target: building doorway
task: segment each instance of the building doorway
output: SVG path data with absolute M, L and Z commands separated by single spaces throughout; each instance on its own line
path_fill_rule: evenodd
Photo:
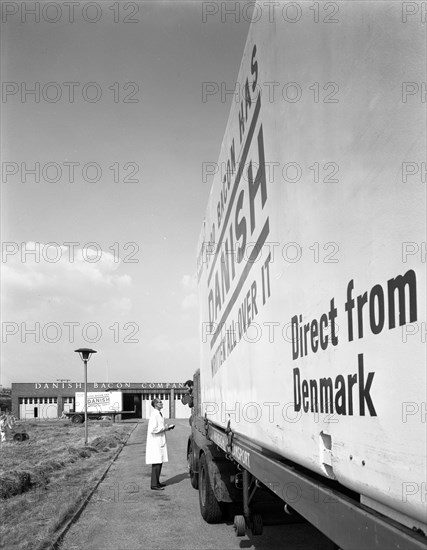
M 136 410 L 132 413 L 123 414 L 122 416 L 123 420 L 128 419 L 142 418 L 141 401 L 141 394 L 127 393 L 123 393 L 123 410 L 127 411 L 131 411 Z

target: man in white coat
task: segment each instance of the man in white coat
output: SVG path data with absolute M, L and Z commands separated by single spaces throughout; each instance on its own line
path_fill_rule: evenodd
M 160 475 L 163 463 L 168 461 L 167 445 L 165 433 L 174 427 L 173 423 L 172 425 L 165 424 L 161 411 L 163 404 L 160 399 L 153 399 L 151 403 L 153 410 L 148 423 L 146 447 L 146 464 L 152 464 L 151 481 L 151 490 L 164 490 L 165 484 L 160 483 Z

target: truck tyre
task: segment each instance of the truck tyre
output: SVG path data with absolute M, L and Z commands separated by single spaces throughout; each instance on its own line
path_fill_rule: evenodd
M 72 423 L 74 423 L 79 424 L 84 422 L 84 416 L 80 415 L 76 414 L 78 415 L 73 415 L 71 419 Z
M 207 460 L 205 454 L 203 454 L 200 459 L 199 464 L 199 475 L 198 479 L 199 493 L 199 503 L 202 517 L 206 522 L 211 524 L 220 522 L 222 519 L 222 511 L 220 505 L 215 496 L 210 483 Z
M 246 529 L 246 524 L 245 519 L 243 515 L 238 515 L 234 516 L 234 521 L 233 525 L 236 532 L 236 536 L 240 537 L 245 535 Z
M 191 442 L 189 445 L 187 456 L 187 462 L 188 470 L 190 477 L 190 481 L 193 488 L 197 490 L 199 486 L 198 483 L 198 474 L 193 471 L 193 448 Z

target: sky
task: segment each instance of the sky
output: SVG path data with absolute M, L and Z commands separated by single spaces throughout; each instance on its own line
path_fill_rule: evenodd
M 1 50 L 2 92 L 1 151 L 2 155 L 1 212 L 2 261 L 1 266 L 2 342 L 0 384 L 7 388 L 14 382 L 81 381 L 84 369 L 75 349 L 88 346 L 99 352 L 89 362 L 88 381 L 131 382 L 185 381 L 199 367 L 199 332 L 197 290 L 195 281 L 197 241 L 203 220 L 212 178 L 203 176 L 204 164 L 217 161 L 233 94 L 221 94 L 219 89 L 234 89 L 248 30 L 248 17 L 221 16 L 220 3 L 192 1 L 156 2 L 75 2 L 72 6 L 58 2 L 3 2 Z M 203 98 L 207 86 L 212 93 Z

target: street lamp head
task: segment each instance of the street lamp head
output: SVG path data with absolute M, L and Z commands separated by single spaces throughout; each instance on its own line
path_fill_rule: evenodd
M 89 361 L 93 353 L 97 353 L 98 352 L 94 350 L 89 348 L 80 348 L 74 351 L 78 353 L 79 353 L 80 357 L 82 360 L 83 361 Z

